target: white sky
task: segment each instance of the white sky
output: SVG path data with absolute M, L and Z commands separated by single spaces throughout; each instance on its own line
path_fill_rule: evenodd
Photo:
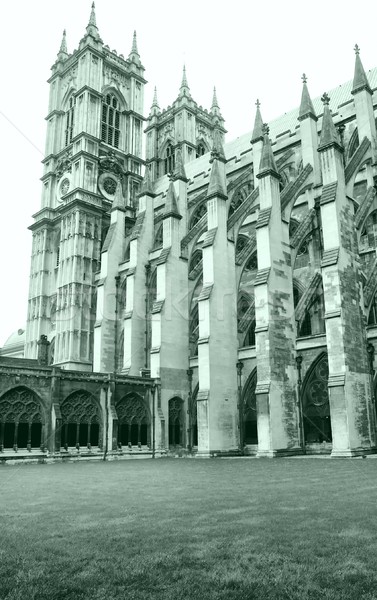
M 375 0 L 359 0 L 356 4 L 335 0 L 298 1 L 292 0 L 233 0 L 229 2 L 218 0 L 193 0 L 186 2 L 175 0 L 141 0 L 134 2 L 123 0 L 96 0 L 97 23 L 103 42 L 127 57 L 131 48 L 133 29 L 137 31 L 138 47 L 147 80 L 144 115 L 148 114 L 156 84 L 160 107 L 164 108 L 173 102 L 178 93 L 184 62 L 192 97 L 205 108 L 210 108 L 213 86 L 216 85 L 218 99 L 228 132 L 228 141 L 252 129 L 256 98 L 260 99 L 263 119 L 267 122 L 299 104 L 301 92 L 301 73 L 307 73 L 309 89 L 313 98 L 353 77 L 355 43 L 359 44 L 365 70 L 376 67 L 376 36 L 377 10 Z M 17 0 L 10 2 L 0 2 L 0 44 L 2 91 L 0 99 L 1 181 L 0 256 L 0 347 L 12 331 L 25 326 L 31 243 L 31 233 L 27 228 L 32 222 L 31 215 L 39 209 L 45 128 L 48 100 L 48 77 L 60 45 L 63 28 L 67 30 L 68 51 L 72 52 L 83 35 L 89 18 L 91 0 Z

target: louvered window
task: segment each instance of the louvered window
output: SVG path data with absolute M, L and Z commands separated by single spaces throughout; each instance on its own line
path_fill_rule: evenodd
M 117 148 L 119 147 L 120 135 L 120 119 L 119 104 L 117 98 L 112 94 L 107 94 L 103 101 L 102 106 L 101 129 L 101 137 L 102 141 Z

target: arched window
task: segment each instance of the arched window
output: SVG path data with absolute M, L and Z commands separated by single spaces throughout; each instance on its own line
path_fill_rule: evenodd
M 174 171 L 175 165 L 175 156 L 174 149 L 172 145 L 173 144 L 168 144 L 165 151 L 164 166 L 164 173 L 166 174 L 171 173 Z
M 206 202 L 202 204 L 201 204 L 193 214 L 190 220 L 189 230 L 190 229 L 192 229 L 203 217 L 203 216 L 207 214 L 207 206 Z
M 201 142 L 200 142 L 197 147 L 196 154 L 196 158 L 197 158 L 204 155 L 206 152 L 206 150 L 204 144 Z
M 377 210 L 374 210 L 368 217 L 362 230 L 360 242 L 360 249 L 375 248 L 377 247 Z
M 43 449 L 42 428 L 44 421 L 39 399 L 33 392 L 23 387 L 10 390 L 0 398 L 0 452 L 5 448 L 12 448 L 16 451 L 23 448 L 31 451 L 32 448 L 39 448 Z
M 230 217 L 243 203 L 248 197 L 251 193 L 253 191 L 254 187 L 253 183 L 250 181 L 243 184 L 233 195 L 229 208 L 228 217 Z
M 176 397 L 169 400 L 169 446 L 174 446 L 183 445 L 184 420 L 183 401 L 181 398 Z
M 192 448 L 198 445 L 198 436 L 197 413 L 197 397 L 199 389 L 199 384 L 197 384 L 192 395 L 191 403 L 189 408 L 190 412 L 190 440 L 189 444 L 191 448 Z
M 258 265 L 257 254 L 255 251 L 248 261 L 245 266 L 245 271 L 249 271 L 250 272 L 255 271 L 258 269 Z
M 196 304 L 192 311 L 190 316 L 189 331 L 189 339 L 190 357 L 194 357 L 198 355 L 198 350 L 199 328 L 199 320 L 198 305 Z
M 304 241 L 299 248 L 296 257 L 295 263 L 294 265 L 294 269 L 298 269 L 303 268 L 309 265 L 310 259 L 308 244 L 308 241 Z
M 254 300 L 247 292 L 240 292 L 237 305 L 237 317 L 240 347 L 251 346 L 255 346 L 255 315 Z
M 69 145 L 72 142 L 74 126 L 74 114 L 76 101 L 75 97 L 71 96 L 69 103 L 69 107 L 66 113 L 66 117 L 65 138 L 65 146 Z
M 153 246 L 153 250 L 156 250 L 163 247 L 163 225 L 161 222 L 157 227 L 155 234 L 155 236 Z
M 61 444 L 66 450 L 70 447 L 74 447 L 78 449 L 83 446 L 90 448 L 93 446 L 100 446 L 99 436 L 100 432 L 101 415 L 99 406 L 93 397 L 87 391 L 76 391 L 67 397 L 61 404 L 62 427 Z
M 311 303 L 305 313 L 304 319 L 302 321 L 299 328 L 298 335 L 300 337 L 323 334 L 325 332 L 324 305 L 323 290 L 321 285 Z
M 302 405 L 305 443 L 316 443 L 331 442 L 332 438 L 328 389 L 328 362 L 327 355 L 323 354 L 319 359 L 317 359 L 309 370 L 304 381 L 302 391 Z
M 199 248 L 193 252 L 189 265 L 189 275 L 190 279 L 195 279 L 195 278 L 202 270 L 202 252 Z
M 120 118 L 119 103 L 114 94 L 107 94 L 103 100 L 102 105 L 101 132 L 101 137 L 102 141 L 117 148 L 119 147 L 120 129 Z
M 127 395 L 117 402 L 115 407 L 118 417 L 118 447 L 127 446 L 129 447 L 136 446 L 150 445 L 150 422 L 148 410 L 142 398 L 136 394 L 132 393 Z
M 243 441 L 244 445 L 253 445 L 258 444 L 257 417 L 256 395 L 255 393 L 257 381 L 257 372 L 255 368 L 249 377 L 242 394 L 243 420 Z

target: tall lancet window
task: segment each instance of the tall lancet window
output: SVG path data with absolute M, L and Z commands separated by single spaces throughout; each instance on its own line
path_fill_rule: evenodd
M 164 173 L 166 174 L 171 173 L 174 171 L 175 165 L 175 159 L 173 146 L 170 143 L 166 148 L 165 154 L 164 165 Z
M 69 145 L 72 142 L 74 125 L 74 113 L 76 100 L 77 99 L 72 96 L 69 101 L 69 107 L 66 114 L 66 118 L 65 139 L 65 146 Z
M 119 147 L 120 129 L 120 118 L 119 103 L 116 97 L 112 94 L 107 94 L 104 99 L 102 105 L 101 134 L 102 141 L 117 148 Z

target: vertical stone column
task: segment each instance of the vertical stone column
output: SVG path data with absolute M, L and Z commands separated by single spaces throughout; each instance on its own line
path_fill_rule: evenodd
M 256 227 L 257 237 L 258 272 L 254 283 L 255 295 L 256 334 L 257 378 L 256 394 L 257 398 L 258 457 L 270 457 L 300 453 L 296 387 L 297 375 L 295 365 L 295 329 L 291 257 L 289 241 L 289 224 L 282 220 L 279 187 L 279 175 L 277 171 L 266 126 L 261 160 L 258 177 L 259 185 L 260 210 Z
M 309 163 L 313 168 L 313 177 L 315 185 L 321 183 L 321 174 L 319 158 L 317 149 L 318 147 L 317 118 L 307 86 L 307 78 L 304 73 L 302 77 L 303 82 L 303 86 L 299 114 L 298 119 L 300 123 L 301 145 L 302 160 L 304 168 Z M 311 193 L 308 197 L 309 203 L 309 208 L 313 208 L 314 200 Z
M 227 233 L 226 181 L 225 168 L 226 159 L 216 130 L 212 155 L 212 166 L 207 194 L 208 220 L 208 230 L 203 243 L 203 287 L 198 299 L 199 317 L 198 364 L 199 390 L 197 398 L 198 456 L 207 457 L 220 454 L 238 453 L 237 376 L 236 368 L 238 347 L 236 298 L 234 292 L 236 279 L 235 270 L 234 244 L 228 240 Z
M 180 257 L 180 247 L 181 233 L 180 226 L 181 216 L 178 206 L 173 182 L 171 180 L 166 198 L 163 220 L 163 248 L 157 263 L 157 296 L 152 308 L 152 337 L 151 360 L 151 377 L 161 379 L 160 410 L 157 410 L 156 421 L 156 438 L 158 447 L 167 442 L 167 431 L 164 436 L 162 420 L 168 423 L 169 399 L 176 396 L 185 401 L 182 407 L 184 419 L 187 412 L 187 403 L 188 385 L 186 372 L 188 367 L 188 332 L 189 326 L 188 303 L 188 262 Z M 186 445 L 184 425 L 179 445 Z
M 94 343 L 93 370 L 101 372 L 113 372 L 115 368 L 116 328 L 116 317 L 117 291 L 116 278 L 118 274 L 119 264 L 122 260 L 124 252 L 124 216 L 125 208 L 121 182 L 119 180 L 111 212 L 110 226 L 102 249 L 100 279 L 97 288 L 97 299 L 96 320 L 94 330 Z
M 123 371 L 130 375 L 139 375 L 141 369 L 147 366 L 145 362 L 146 330 L 146 274 L 145 267 L 149 259 L 149 252 L 153 242 L 154 218 L 153 197 L 154 199 L 153 187 L 150 177 L 149 169 L 147 169 L 139 200 L 139 210 L 130 241 L 130 257 L 127 275 L 125 312 L 123 316 L 124 346 Z
M 329 109 L 329 98 L 326 93 L 322 99 L 324 103 L 324 112 L 319 149 L 324 187 L 320 205 L 322 221 L 324 250 L 321 264 L 325 304 L 325 316 L 329 371 L 329 394 L 333 443 L 332 456 L 354 456 L 376 449 L 376 428 L 370 381 L 365 325 L 361 309 L 359 269 L 358 263 L 353 204 L 346 196 L 342 149 Z

